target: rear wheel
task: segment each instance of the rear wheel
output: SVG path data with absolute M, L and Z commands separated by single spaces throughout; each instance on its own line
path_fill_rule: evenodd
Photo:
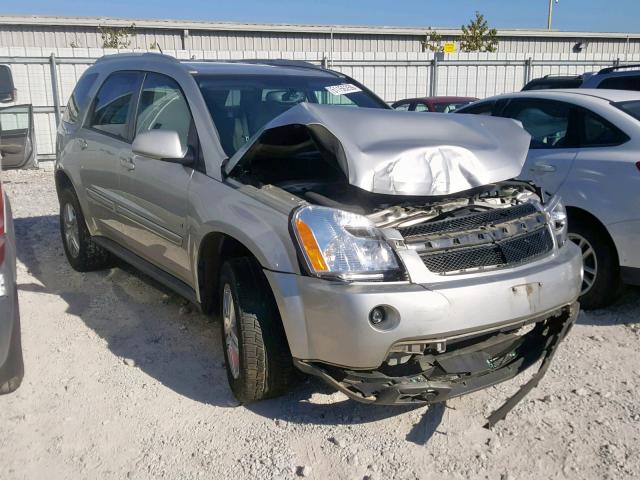
M 259 265 L 252 258 L 242 257 L 229 260 L 222 266 L 220 278 L 220 310 L 222 342 L 224 349 L 228 380 L 235 397 L 241 402 L 245 403 L 277 396 L 285 393 L 294 381 L 296 376 L 280 316 L 268 283 Z
M 88 230 L 75 192 L 71 188 L 67 188 L 60 193 L 60 227 L 63 245 L 67 259 L 72 267 L 77 271 L 84 272 L 106 268 L 110 267 L 113 263 L 113 258 L 110 253 L 92 241 L 91 236 Z
M 617 253 L 614 245 L 603 228 L 581 218 L 570 218 L 568 238 L 580 248 L 582 255 L 584 276 L 581 291 L 580 301 L 581 307 L 587 310 L 606 307 L 615 301 L 621 291 L 621 281 Z

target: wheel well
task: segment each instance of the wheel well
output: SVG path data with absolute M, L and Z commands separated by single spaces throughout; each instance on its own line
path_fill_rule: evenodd
M 61 170 L 57 170 L 55 174 L 55 178 L 56 190 L 59 197 L 63 189 L 69 188 L 73 190 L 74 188 L 72 183 L 68 176 L 65 172 Z
M 248 257 L 252 258 L 257 262 L 256 258 L 247 247 L 237 240 L 232 237 L 222 233 L 211 233 L 206 235 L 201 244 L 199 251 L 197 268 L 198 270 L 198 285 L 200 296 L 202 311 L 209 314 L 215 311 L 218 305 L 218 281 L 221 268 L 226 259 L 241 257 Z
M 569 225 L 572 219 L 578 219 L 583 222 L 587 223 L 592 226 L 600 230 L 600 231 L 613 247 L 617 258 L 618 255 L 616 245 L 604 224 L 595 216 L 587 211 L 577 207 L 568 207 L 566 208 L 569 219 Z

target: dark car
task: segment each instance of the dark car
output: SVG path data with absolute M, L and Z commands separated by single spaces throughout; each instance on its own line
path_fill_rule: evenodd
M 400 100 L 395 102 L 391 105 L 394 109 L 399 110 L 423 112 L 451 113 L 458 109 L 479 99 L 472 97 L 438 96 L 426 97 Z
M 8 199 L 2 190 L 2 184 L 0 180 L 0 394 L 10 393 L 20 386 L 24 372 L 21 343 L 17 288 L 16 283 L 16 270 L 15 241 L 11 211 Z
M 6 103 L 15 102 L 17 98 L 17 91 L 15 88 L 12 75 L 10 68 L 6 65 L 0 65 L 0 103 Z
M 549 89 L 595 88 L 600 89 L 627 90 L 640 91 L 640 65 L 620 65 L 602 69 L 597 72 L 591 72 L 580 75 L 549 75 L 531 80 L 523 87 L 522 91 Z

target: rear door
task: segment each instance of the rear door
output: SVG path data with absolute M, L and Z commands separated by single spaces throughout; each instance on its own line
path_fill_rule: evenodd
M 78 138 L 78 146 L 82 160 L 82 168 L 80 169 L 81 183 L 85 187 L 92 217 L 96 220 L 101 233 L 120 241 L 124 241 L 122 217 L 117 207 L 121 202 L 120 178 L 121 164 L 131 157 L 132 120 L 143 75 L 140 71 L 118 71 L 110 74 L 100 87 L 93 102 L 82 131 Z
M 129 152 L 127 160 L 120 165 L 120 181 L 122 193 L 122 213 L 125 218 L 124 230 L 127 237 L 127 248 L 188 283 L 192 283 L 187 248 L 187 205 L 188 189 L 193 169 L 183 165 L 146 157 Z M 151 130 L 165 130 L 176 131 L 187 154 L 196 157 L 198 150 L 198 142 L 193 119 L 186 99 L 178 83 L 170 77 L 158 73 L 148 72 L 144 80 L 137 111 L 134 135 Z
M 510 101 L 500 116 L 518 120 L 532 137 L 529 152 L 519 179 L 532 180 L 550 194 L 556 193 L 567 177 L 578 153 L 580 118 L 577 109 L 572 105 L 565 102 L 535 98 L 518 98 Z
M 1 164 L 3 169 L 12 169 L 28 167 L 34 165 L 36 156 L 33 129 L 33 114 L 31 105 L 18 105 L 8 107 L 0 108 L 0 146 Z

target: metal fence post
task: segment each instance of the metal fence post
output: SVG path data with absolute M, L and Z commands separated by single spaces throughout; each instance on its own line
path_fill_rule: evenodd
M 58 87 L 57 65 L 56 60 L 55 54 L 51 53 L 49 60 L 51 74 L 51 78 L 52 94 L 54 105 L 54 111 L 56 122 L 56 126 L 58 126 L 60 122 L 61 116 L 60 103 Z
M 531 81 L 532 71 L 532 58 L 530 57 L 525 60 L 524 77 L 524 84 L 523 86 L 527 84 Z
M 437 96 L 437 81 L 438 59 L 437 51 L 430 65 L 431 70 L 430 73 L 430 81 L 429 96 Z

